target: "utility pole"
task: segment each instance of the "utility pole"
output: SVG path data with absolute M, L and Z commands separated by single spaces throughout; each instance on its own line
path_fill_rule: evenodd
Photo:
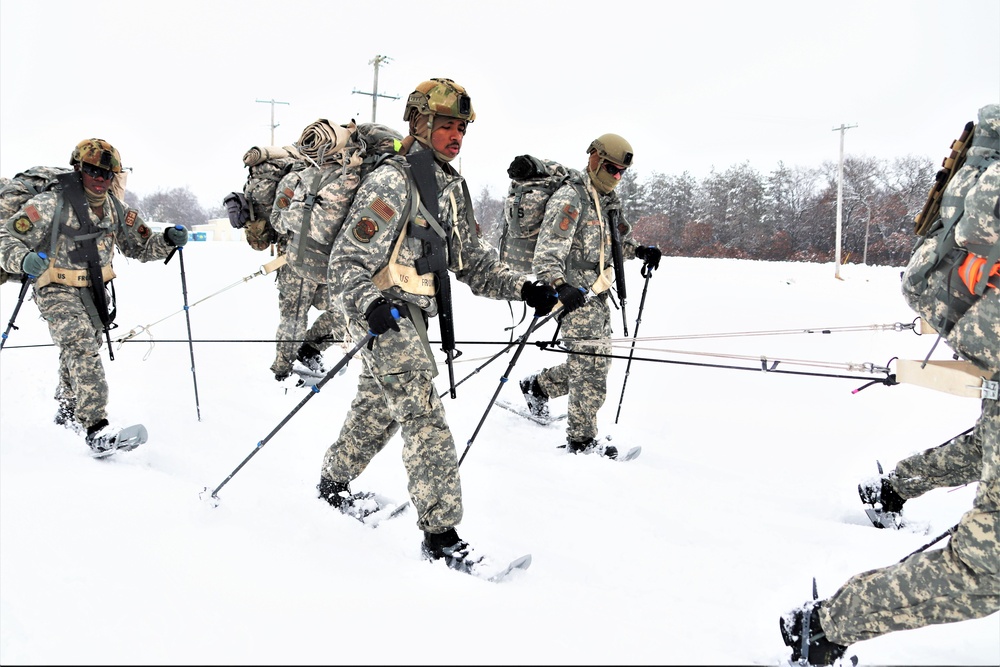
M 280 125 L 275 123 L 274 112 L 274 104 L 290 104 L 287 102 L 280 102 L 273 99 L 269 100 L 261 100 L 259 99 L 255 102 L 262 103 L 267 103 L 271 105 L 271 124 L 270 122 L 271 133 L 270 146 L 276 145 L 274 143 L 274 129 Z
M 399 96 L 391 96 L 378 93 L 378 75 L 380 64 L 389 62 L 391 58 L 390 57 L 378 55 L 368 63 L 374 66 L 374 71 L 373 92 L 367 92 L 356 90 L 352 90 L 352 94 L 359 94 L 370 95 L 372 98 L 372 123 L 376 122 L 377 99 L 380 97 L 391 99 L 399 99 Z
M 842 123 L 839 128 L 833 128 L 833 131 L 840 131 L 840 148 L 838 182 L 838 189 L 836 226 L 835 275 L 836 279 L 842 279 L 840 275 L 841 255 L 842 202 L 843 192 L 844 148 L 844 135 L 846 130 L 857 127 L 857 124 L 846 126 Z

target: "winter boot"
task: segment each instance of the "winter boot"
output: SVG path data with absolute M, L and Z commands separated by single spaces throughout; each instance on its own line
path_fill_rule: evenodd
M 98 455 L 109 454 L 117 449 L 116 444 L 117 436 L 120 429 L 116 427 L 112 427 L 106 418 L 98 421 L 86 429 L 86 434 L 85 438 L 86 442 L 93 452 Z
M 896 492 L 891 483 L 892 473 L 890 474 L 868 480 L 859 484 L 858 489 L 860 497 L 863 503 L 874 506 L 880 505 L 883 512 L 901 513 L 905 500 Z
M 336 482 L 322 475 L 321 479 L 317 487 L 319 497 L 340 511 L 346 513 L 351 504 L 352 500 L 348 485 L 340 482 Z
M 422 553 L 424 558 L 428 560 L 443 560 L 450 568 L 468 573 L 472 573 L 484 563 L 484 557 L 475 553 L 468 543 L 459 538 L 454 528 L 451 528 L 442 533 L 432 533 L 426 532 L 422 545 Z
M 296 359 L 312 371 L 324 374 L 328 372 L 323 363 L 322 353 L 309 343 L 307 342 L 301 345 L 297 352 Z
M 519 383 L 527 404 L 530 413 L 536 417 L 543 418 L 547 418 L 550 416 L 548 403 L 549 398 L 539 385 L 538 380 L 538 375 L 535 374 L 523 379 Z
M 810 665 L 831 665 L 843 656 L 848 648 L 829 641 L 821 627 L 819 617 L 820 601 L 811 600 L 778 619 L 783 642 L 792 649 L 792 663 L 801 661 Z M 804 634 L 807 640 L 803 641 Z
M 578 440 L 567 439 L 566 449 L 571 453 L 576 454 L 589 454 L 596 453 L 611 459 L 617 459 L 618 453 L 617 448 L 611 445 L 606 445 L 593 438 Z

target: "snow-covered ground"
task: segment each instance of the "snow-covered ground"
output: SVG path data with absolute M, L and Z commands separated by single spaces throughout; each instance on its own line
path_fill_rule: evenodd
M 831 265 L 665 258 L 649 284 L 637 344 L 616 425 L 627 360 L 615 360 L 600 424 L 620 448 L 642 445 L 642 456 L 628 464 L 563 454 L 564 426 L 541 427 L 493 406 L 461 466 L 466 514 L 458 533 L 500 561 L 531 552 L 533 566 L 498 586 L 422 561 L 413 512 L 372 530 L 332 511 L 314 492 L 324 451 L 336 437 L 354 391 L 358 361 L 302 405 L 305 390 L 278 386 L 269 373 L 278 308 L 272 276 L 250 277 L 268 257 L 240 243 L 191 243 L 184 251 L 194 363 L 189 342 L 178 260 L 145 264 L 117 258 L 118 337 L 152 324 L 147 332 L 103 355 L 111 386 L 110 418 L 121 424 L 144 422 L 151 438 L 141 449 L 99 461 L 91 458 L 81 438 L 52 424 L 57 356 L 34 304 L 26 301 L 0 358 L 0 658 L 2 664 L 776 664 L 791 655 L 778 634 L 778 615 L 810 597 L 813 576 L 824 598 L 856 572 L 897 562 L 952 526 L 971 504 L 975 487 L 937 491 L 906 503 L 912 530 L 877 530 L 868 523 L 857 495 L 858 481 L 920 449 L 939 444 L 975 423 L 979 402 L 911 385 L 857 387 L 885 375 L 854 370 L 846 365 L 924 358 L 934 340 L 905 328 L 915 320 L 899 293 L 899 268 L 845 266 L 838 281 Z M 476 298 L 456 282 L 457 366 L 458 398 L 444 398 L 458 449 L 464 452 L 510 362 L 510 351 L 475 373 L 510 337 L 508 304 Z M 1000 617 L 889 634 L 851 647 L 861 664 L 992 665 L 1000 664 Z M 398 437 L 352 485 L 405 501 L 407 497 Z M 515 381 L 564 357 L 528 344 L 499 397 L 521 401 Z M 630 262 L 627 316 L 633 330 L 644 285 L 637 262 Z M 0 288 L 0 324 L 7 325 L 19 290 L 11 283 Z M 199 498 L 200 491 L 216 489 L 255 450 L 253 458 L 221 488 L 216 508 Z M 302 407 L 261 449 L 256 446 L 301 403 Z M 806 374 L 761 373 L 762 357 L 777 368 Z M 622 314 L 614 312 L 615 336 L 622 338 Z M 551 321 L 532 340 L 552 338 Z M 933 358 L 951 355 L 942 343 Z

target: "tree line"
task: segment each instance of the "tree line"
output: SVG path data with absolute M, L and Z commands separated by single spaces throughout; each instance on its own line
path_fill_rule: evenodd
M 713 170 L 700 181 L 686 171 L 677 176 L 654 172 L 644 179 L 633 169 L 626 172 L 618 188 L 626 218 L 633 222 L 635 239 L 644 244 L 656 244 L 665 255 L 827 263 L 835 260 L 839 164 L 827 161 L 817 168 L 779 166 L 765 175 L 745 162 L 720 172 Z M 909 156 L 890 160 L 867 157 L 847 157 L 844 161 L 841 222 L 841 262 L 889 266 L 905 266 L 915 242 L 914 219 L 923 207 L 938 168 L 928 159 Z M 190 226 L 226 215 L 224 208 L 203 209 L 188 188 L 176 188 L 141 197 L 127 191 L 126 202 L 140 211 L 145 220 Z M 505 192 L 496 197 L 485 186 L 474 204 L 477 218 L 487 241 L 497 248 L 503 227 Z
M 665 255 L 827 263 L 835 260 L 839 164 L 827 162 L 818 168 L 798 167 L 790 168 L 782 164 L 766 175 L 744 162 L 721 172 L 714 171 L 699 181 L 687 171 L 679 175 L 653 174 L 644 179 L 629 169 L 618 187 L 625 215 L 633 224 L 635 237 L 640 243 L 657 245 Z M 869 157 L 847 157 L 844 162 L 841 222 L 841 262 L 889 266 L 905 266 L 915 243 L 914 220 L 926 201 L 938 168 L 928 159 L 909 156 L 888 161 Z M 503 224 L 504 200 L 493 197 L 484 187 L 474 207 L 487 240 L 497 248 Z

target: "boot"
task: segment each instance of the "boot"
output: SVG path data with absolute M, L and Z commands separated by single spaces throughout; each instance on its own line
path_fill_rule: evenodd
M 593 438 L 588 438 L 579 440 L 567 439 L 566 447 L 569 452 L 575 454 L 587 454 L 596 453 L 611 459 L 617 459 L 618 451 L 616 447 L 612 445 L 606 445 Z
M 819 617 L 819 609 L 822 602 L 813 600 L 779 618 L 779 625 L 784 643 L 792 649 L 792 663 L 802 660 L 810 665 L 831 665 L 843 656 L 848 648 L 829 641 L 821 627 Z M 803 647 L 803 632 L 808 638 L 807 645 Z
M 336 509 L 344 513 L 348 513 L 352 500 L 348 485 L 344 483 L 334 481 L 322 475 L 321 479 L 317 487 L 318 493 L 318 497 L 324 500 Z
M 97 454 L 102 454 L 110 452 L 116 449 L 116 441 L 120 428 L 111 426 L 106 418 L 104 418 L 93 424 L 86 429 L 85 440 L 89 447 Z
M 428 560 L 444 560 L 450 568 L 467 572 L 471 572 L 484 561 L 483 557 L 476 554 L 468 543 L 459 538 L 454 528 L 451 528 L 442 533 L 433 533 L 425 532 L 422 548 L 423 557 Z
M 322 353 L 309 343 L 307 342 L 301 345 L 297 352 L 296 359 L 312 371 L 325 374 L 327 371 L 323 363 Z
M 547 418 L 550 416 L 548 404 L 549 398 L 539 385 L 538 380 L 538 375 L 535 374 L 523 379 L 519 383 L 530 413 L 536 417 Z
M 859 495 L 863 503 L 875 506 L 880 504 L 883 512 L 901 513 L 905 500 L 897 493 L 892 485 L 891 480 L 893 473 L 887 475 L 862 482 L 858 487 Z

